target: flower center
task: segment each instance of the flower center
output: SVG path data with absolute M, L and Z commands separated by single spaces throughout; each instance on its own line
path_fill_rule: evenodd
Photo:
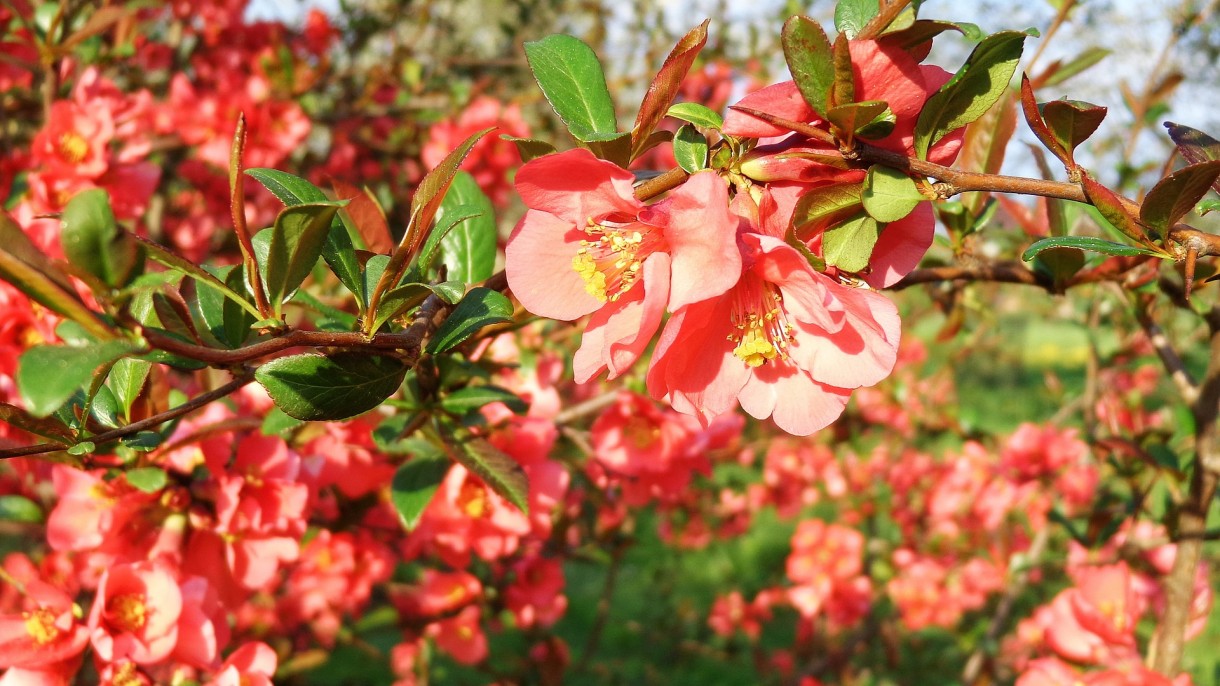
M 59 140 L 59 151 L 64 160 L 72 164 L 78 164 L 85 158 L 89 151 L 89 146 L 87 141 L 79 134 L 73 131 L 62 133 Z
M 572 262 L 573 269 L 584 279 L 586 291 L 603 303 L 615 301 L 635 284 L 641 276 L 643 260 L 656 249 L 657 238 L 652 230 L 639 231 L 642 225 L 634 222 L 625 224 L 607 221 L 596 223 L 590 218 L 585 230 L 590 239 L 581 241 L 581 246 Z
M 28 634 L 38 646 L 46 645 L 54 641 L 60 633 L 55 624 L 56 614 L 47 608 L 40 608 L 27 614 L 25 621 L 25 627 Z
M 487 511 L 488 507 L 486 490 L 482 485 L 466 481 L 462 486 L 458 495 L 457 504 L 462 511 L 470 517 L 476 519 L 483 517 Z
M 734 330 L 728 338 L 737 345 L 732 352 L 749 367 L 756 368 L 776 359 L 787 359 L 788 342 L 793 339 L 794 327 L 788 323 L 786 314 L 781 305 L 783 296 L 774 285 L 751 275 L 743 275 L 742 281 L 736 290 L 731 313 L 731 320 Z
M 133 593 L 117 596 L 110 601 L 109 607 L 110 621 L 117 628 L 125 632 L 132 633 L 136 632 L 143 628 L 148 618 L 148 611 L 142 595 Z

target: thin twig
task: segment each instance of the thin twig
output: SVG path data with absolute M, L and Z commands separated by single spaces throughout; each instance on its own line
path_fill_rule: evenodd
M 1135 316 L 1157 353 L 1163 365 L 1173 381 L 1182 399 L 1189 404 L 1194 403 L 1200 393 L 1197 384 L 1162 328 L 1152 319 L 1150 308 L 1152 304 L 1151 300 L 1142 300 L 1137 296 L 1133 296 L 1132 305 Z
M 220 399 L 238 390 L 252 381 L 254 376 L 247 374 L 238 377 L 223 385 L 166 411 L 116 429 L 83 439 L 94 443 L 99 446 L 155 427 L 183 416 L 212 402 Z M 44 443 L 20 448 L 0 450 L 0 459 L 31 456 L 64 450 L 65 446 L 59 443 Z

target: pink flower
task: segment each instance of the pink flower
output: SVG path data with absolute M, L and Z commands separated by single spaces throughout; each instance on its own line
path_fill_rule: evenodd
M 106 571 L 101 580 L 88 622 L 93 646 L 99 658 L 108 662 L 126 658 L 141 664 L 156 663 L 166 658 L 174 648 L 178 639 L 178 624 L 183 602 L 179 586 L 168 569 L 154 561 L 116 566 Z
M 104 110 L 93 109 L 87 111 L 72 101 L 57 101 L 51 107 L 46 126 L 36 135 L 32 145 L 32 155 L 34 160 L 42 163 L 49 172 L 57 177 L 79 177 L 95 179 L 103 175 L 109 167 L 109 157 L 107 147 L 114 136 L 114 123 Z
M 727 211 L 727 187 L 712 171 L 696 174 L 663 201 L 646 207 L 632 196 L 632 174 L 581 149 L 540 157 L 523 166 L 516 178 L 517 189 L 529 210 L 514 230 L 506 251 L 506 272 L 514 294 L 529 311 L 550 319 L 573 320 L 593 313 L 575 360 L 575 378 L 582 383 L 608 367 L 610 379 L 620 374 L 638 358 L 660 324 L 663 313 L 724 293 L 740 275 L 740 256 L 734 243 L 737 221 Z
M 64 665 L 80 654 L 88 641 L 89 631 L 75 618 L 73 600 L 60 589 L 38 580 L 30 580 L 25 583 L 25 611 L 17 615 L 0 615 L 0 668 L 15 668 L 55 672 L 57 667 Z
M 256 642 L 246 644 L 234 651 L 224 663 L 207 686 L 272 686 L 272 681 L 278 662 L 277 654 L 266 643 Z
M 647 378 L 650 395 L 666 398 L 677 411 L 697 416 L 705 423 L 738 403 L 756 419 L 771 416 L 782 430 L 805 436 L 829 424 L 841 414 L 853 388 L 875 384 L 891 372 L 897 356 L 899 321 L 895 306 L 883 296 L 867 290 L 848 287 L 812 270 L 803 255 L 772 235 L 746 233 L 740 237 L 745 269 L 736 285 L 720 296 L 692 304 L 677 312 L 666 325 L 654 354 Z M 763 227 L 771 222 L 764 211 Z

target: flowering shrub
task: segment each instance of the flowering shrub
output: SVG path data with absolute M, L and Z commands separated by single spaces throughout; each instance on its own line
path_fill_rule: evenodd
M 1022 51 L 1037 31 L 999 31 L 917 17 L 918 2 L 841 0 L 831 36 L 817 19 L 792 16 L 769 41 L 782 52 L 789 78 L 769 85 L 761 54 L 737 61 L 709 44 L 708 21 L 683 36 L 649 77 L 631 129 L 619 130 L 627 77 L 608 80 L 595 50 L 572 34 L 529 35 L 520 61 L 514 20 L 487 16 L 471 36 L 439 6 L 419 27 L 368 2 L 281 21 L 249 21 L 247 3 L 14 2 L 0 5 L 0 96 L 15 115 L 0 122 L 0 421 L 0 686 L 81 684 L 778 683 L 1204 684 L 1213 677 L 1214 495 L 1220 472 L 1220 315 L 1212 282 L 1220 243 L 1207 229 L 1220 187 L 1220 142 L 1189 126 L 1166 124 L 1174 149 L 1161 180 L 1084 165 L 1076 150 L 1097 131 L 1106 109 L 1071 99 L 1038 102 L 1039 94 L 1093 65 L 1095 54 L 1042 66 Z M 1045 179 L 997 175 L 1019 113 L 1038 142 Z M 1037 348 L 1004 328 L 1009 316 L 1054 342 L 1051 363 L 1026 364 Z M 933 41 L 956 41 L 972 52 L 954 71 L 927 62 Z M 1050 320 L 1080 316 L 1081 365 Z M 1147 120 L 1174 83 L 1126 98 Z M 1033 365 L 1044 378 L 1004 389 L 994 379 Z M 501 39 L 514 52 L 484 61 L 480 49 Z M 569 3 L 601 23 L 610 10 Z M 1207 339 L 1211 356 L 1187 348 Z

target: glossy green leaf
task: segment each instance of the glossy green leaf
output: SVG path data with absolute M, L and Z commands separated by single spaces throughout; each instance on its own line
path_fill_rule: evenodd
M 259 259 L 268 298 L 278 313 L 280 307 L 300 285 L 309 274 L 317 262 L 333 221 L 341 203 L 310 203 L 285 207 L 277 217 L 268 242 L 266 259 Z
M 494 402 L 501 402 L 517 413 L 524 413 L 528 408 L 527 404 L 518 396 L 509 390 L 493 385 L 479 385 L 462 388 L 445 395 L 441 400 L 440 407 L 446 411 L 460 416 Z
M 682 82 L 707 40 L 707 28 L 710 20 L 706 20 L 701 24 L 690 31 L 680 39 L 671 51 L 645 93 L 631 132 L 631 159 L 636 158 L 645 151 L 649 137 L 657 125 L 663 118 L 678 92 Z
M 436 215 L 436 223 L 441 226 L 464 215 L 469 217 L 456 222 L 439 243 L 440 261 L 447 267 L 447 279 L 470 283 L 479 282 L 494 274 L 497 248 L 497 230 L 492 203 L 469 173 L 463 171 L 456 174 Z M 472 208 L 476 214 L 470 217 Z
M 830 91 L 835 79 L 835 71 L 832 55 L 832 46 L 824 31 L 816 21 L 804 16 L 792 16 L 784 23 L 781 35 L 781 42 L 786 62 L 796 85 L 804 100 L 819 116 L 824 118 L 828 109 Z
M 881 165 L 873 165 L 867 172 L 862 189 L 861 200 L 866 212 L 879 222 L 886 223 L 897 221 L 907 216 L 921 202 L 928 200 L 919 191 L 913 180 L 906 173 Z
M 690 102 L 681 102 L 671 106 L 666 113 L 667 116 L 691 123 L 701 127 L 718 130 L 723 127 L 723 118 L 720 114 L 701 104 Z
M 0 278 L 12 285 L 32 300 L 82 326 L 98 339 L 110 339 L 116 336 L 97 313 L 85 307 L 65 274 L 46 257 L 28 238 L 17 223 L 4 213 L 0 211 Z
M 458 281 L 453 281 L 437 284 L 409 283 L 386 292 L 381 299 L 374 324 L 374 330 L 379 330 L 387 321 L 405 314 L 412 309 L 419 306 L 431 294 L 435 294 L 448 304 L 456 304 L 465 293 L 466 283 Z
M 1220 176 L 1220 159 L 1191 165 L 1174 172 L 1162 179 L 1147 193 L 1141 206 L 1140 215 L 1142 221 L 1159 232 L 1164 236 L 1171 227 L 1194 208 Z
M 95 372 L 121 358 L 137 351 L 137 347 L 127 340 L 112 340 L 85 346 L 47 345 L 31 347 L 20 356 L 16 377 L 17 386 L 28 411 L 35 417 L 45 417 L 58 409 L 77 391 L 90 381 Z
M 360 269 L 350 234 L 336 218 L 332 223 L 323 244 L 322 255 L 331 269 L 348 290 L 360 297 L 359 282 Z M 272 169 L 253 168 L 245 170 L 246 174 L 257 180 L 287 206 L 306 204 L 326 203 L 328 199 L 323 191 L 308 181 L 288 173 Z
M 374 409 L 399 388 L 406 373 L 406 366 L 395 357 L 353 352 L 340 352 L 327 355 L 308 353 L 278 358 L 259 366 L 254 377 L 264 388 L 278 407 L 291 417 L 307 421 L 325 421 L 346 419 Z
M 949 133 L 981 117 L 1006 91 L 1020 59 L 1024 42 L 1030 32 L 1004 31 L 989 36 L 977 45 L 965 63 L 952 79 L 926 101 L 916 123 L 914 146 L 918 157 L 926 158 L 929 148 Z
M 139 244 L 132 236 L 118 225 L 112 210 L 108 193 L 99 187 L 77 193 L 66 203 L 61 216 L 61 242 L 65 256 L 70 264 L 113 288 L 126 285 L 143 264 L 142 253 Z
M 626 167 L 631 161 L 631 135 L 628 131 L 620 133 L 591 134 L 583 144 L 598 158 L 609 161 L 620 167 Z
M 675 134 L 673 142 L 673 155 L 679 166 L 689 173 L 694 173 L 707 168 L 708 148 L 708 140 L 691 125 L 687 124 L 680 127 Z
M 1158 253 L 1141 247 L 1118 243 L 1095 237 L 1077 236 L 1046 237 L 1034 243 L 1022 253 L 1023 261 L 1030 261 L 1041 252 L 1054 248 L 1075 248 L 1081 250 L 1117 256 L 1158 255 Z
M 849 39 L 855 37 L 879 11 L 879 5 L 878 0 L 840 0 L 835 8 L 834 23 L 837 31 L 846 34 Z
M 1086 263 L 1084 251 L 1078 248 L 1061 246 L 1043 249 L 1040 253 L 1033 257 L 1033 263 L 1034 271 L 1049 276 L 1053 283 L 1055 292 L 1062 292 L 1065 282 L 1076 274 Z
M 600 62 L 593 50 L 579 39 L 568 35 L 554 34 L 537 41 L 524 43 L 527 60 L 535 78 L 549 103 L 576 139 L 586 141 L 595 134 L 614 133 L 617 129 L 615 110 Z
M 817 229 L 829 225 L 858 213 L 862 207 L 862 186 L 858 182 L 817 187 L 801 196 L 796 205 L 793 215 L 793 230 L 797 238 L 804 240 L 812 238 Z
M 1201 215 L 1205 215 L 1214 211 L 1220 211 L 1220 200 L 1214 199 L 1208 199 L 1199 204 L 1198 208 Z
M 165 441 L 165 437 L 161 434 L 155 431 L 141 431 L 133 435 L 120 439 L 120 444 L 124 447 L 137 452 L 149 452 L 159 447 Z
M 822 238 L 822 254 L 827 264 L 852 273 L 863 271 L 868 265 L 882 227 L 873 217 L 861 214 L 825 231 Z
M 897 119 L 884 101 L 867 101 L 834 106 L 830 108 L 826 115 L 827 120 L 841 131 L 871 139 L 883 138 L 892 132 Z
M 139 239 L 144 247 L 146 253 L 149 258 L 165 266 L 191 277 L 198 285 L 215 292 L 215 294 L 228 299 L 234 304 L 254 316 L 258 316 L 258 311 L 242 293 L 246 292 L 247 287 L 243 282 L 234 284 L 220 278 L 205 269 L 161 246 L 150 241 Z
M 528 501 L 529 481 L 524 471 L 514 459 L 491 444 L 484 438 L 473 435 L 466 429 L 446 423 L 446 446 L 451 457 L 480 479 L 484 484 L 524 513 L 529 513 Z
M 164 469 L 157 467 L 145 467 L 128 470 L 123 473 L 129 485 L 144 493 L 156 493 L 165 488 L 168 482 L 168 477 Z
M 0 520 L 5 521 L 27 523 L 41 523 L 44 519 L 44 513 L 37 503 L 21 495 L 10 494 L 8 495 L 0 495 Z
M 436 492 L 454 464 L 444 453 L 434 455 L 417 455 L 406 461 L 399 467 L 390 483 L 390 500 L 404 528 L 409 531 L 416 527 Z
M 508 321 L 512 318 L 513 308 L 511 301 L 501 293 L 490 289 L 480 287 L 473 289 L 463 298 L 440 326 L 428 342 L 426 349 L 429 354 L 435 354 L 447 351 L 460 344 L 482 328 L 491 324 Z
M 516 147 L 523 163 L 527 162 L 550 153 L 556 152 L 554 145 L 546 141 L 537 139 L 516 137 L 506 134 L 500 134 L 500 139 L 513 143 Z

